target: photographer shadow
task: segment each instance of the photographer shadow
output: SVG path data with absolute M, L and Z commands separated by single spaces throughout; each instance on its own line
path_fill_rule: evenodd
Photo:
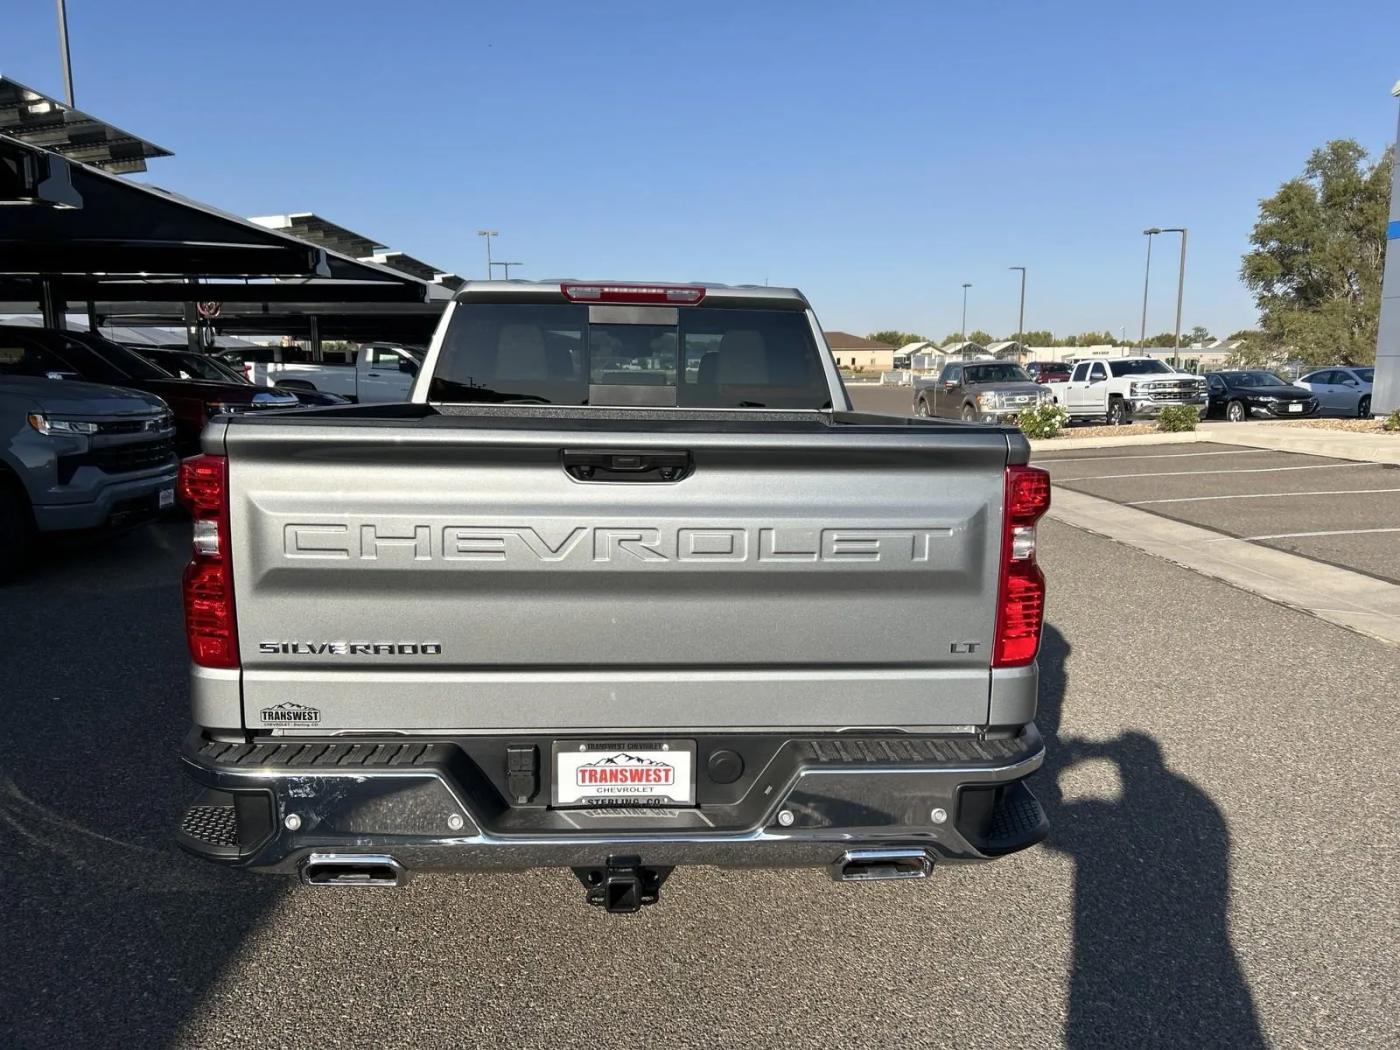
M 1046 845 L 1074 860 L 1074 942 L 1064 1042 L 1067 1047 L 1267 1046 L 1247 983 L 1232 946 L 1228 929 L 1230 838 L 1226 818 L 1203 790 L 1166 766 L 1159 744 L 1145 733 L 1129 730 L 1104 743 L 1060 735 L 1070 647 L 1059 630 L 1047 625 L 1040 656 L 1041 682 L 1038 722 L 1046 738 L 1047 760 L 1034 785 L 1052 825 Z M 1063 780 L 1068 772 L 1097 759 L 1111 763 L 1121 787 L 1118 797 L 1065 797 Z

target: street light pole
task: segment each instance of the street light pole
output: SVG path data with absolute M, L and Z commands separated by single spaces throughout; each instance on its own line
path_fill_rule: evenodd
M 1153 236 L 1164 232 L 1159 228 L 1153 227 L 1143 230 L 1144 234 L 1147 238 L 1147 250 L 1142 312 L 1142 316 L 1139 349 L 1145 350 L 1145 340 L 1148 293 L 1150 278 L 1150 268 Z
M 1174 342 L 1174 348 L 1173 367 L 1180 370 L 1180 343 L 1186 261 L 1187 238 L 1188 232 L 1186 228 L 1163 228 L 1162 233 L 1178 232 L 1181 236 L 1179 273 Z
M 63 75 L 66 89 L 66 102 L 71 109 L 74 105 L 74 93 L 71 69 L 66 10 L 66 0 L 56 0 L 59 40 Z
M 510 267 L 524 265 L 520 262 L 516 261 L 500 261 L 494 264 L 503 267 L 504 279 L 509 280 L 509 273 Z
M 960 333 L 962 341 L 966 342 L 967 338 L 966 325 L 967 300 L 968 290 L 971 286 L 970 282 L 961 284 L 963 291 L 962 317 Z
M 492 279 L 494 271 L 491 256 L 491 238 L 499 236 L 499 231 L 482 229 L 477 231 L 477 235 L 486 238 L 486 253 L 488 265 L 488 280 Z
M 1016 340 L 1024 350 L 1024 317 L 1026 274 L 1026 266 L 1011 266 L 1008 270 L 1020 272 L 1020 303 L 1018 317 L 1018 328 L 1016 336 Z

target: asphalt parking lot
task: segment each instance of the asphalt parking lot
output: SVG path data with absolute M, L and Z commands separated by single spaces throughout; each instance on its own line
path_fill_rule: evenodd
M 1395 1046 L 1400 1030 L 1392 1000 L 1400 959 L 1397 835 L 1394 698 L 1400 690 L 1400 652 L 1054 521 L 1041 530 L 1050 595 L 1039 720 L 1051 746 L 1036 786 L 1054 826 L 1046 844 L 987 867 L 941 869 L 925 884 L 836 885 L 818 873 L 677 872 L 658 906 L 624 919 L 586 908 L 567 873 L 418 878 L 402 891 L 304 890 L 291 882 L 221 870 L 177 853 L 171 834 L 188 794 L 173 757 L 187 723 L 178 580 L 188 529 L 170 523 L 44 562 L 0 600 L 8 732 L 0 736 L 0 880 L 6 900 L 0 1042 L 4 1047 L 465 1046 L 887 1046 Z
M 1035 454 L 1034 462 L 1049 469 L 1056 485 L 1267 546 L 1400 583 L 1400 467 L 1209 443 L 1166 445 L 1074 449 Z

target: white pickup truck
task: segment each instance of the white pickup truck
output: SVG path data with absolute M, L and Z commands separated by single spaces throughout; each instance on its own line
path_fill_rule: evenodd
M 1207 388 L 1205 378 L 1175 371 L 1163 362 L 1152 357 L 1122 357 L 1110 359 L 1082 360 L 1075 364 L 1069 380 L 1047 383 L 1056 401 L 1066 409 L 1071 419 L 1102 419 L 1113 425 L 1129 423 L 1135 418 L 1154 417 L 1169 405 L 1193 405 L 1203 415 L 1207 402 Z
M 407 401 L 422 362 L 422 353 L 396 345 L 369 344 L 356 351 L 328 355 L 320 362 L 305 360 L 302 352 L 285 353 L 279 346 L 255 351 L 232 351 L 222 356 L 237 368 L 253 383 L 295 390 L 309 390 L 337 394 L 357 402 L 376 403 Z

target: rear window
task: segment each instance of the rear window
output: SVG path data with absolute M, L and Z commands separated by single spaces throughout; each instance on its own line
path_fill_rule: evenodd
M 629 405 L 733 408 L 830 409 L 829 386 L 805 315 L 795 311 L 661 307 L 637 308 L 575 304 L 460 304 L 455 310 L 429 387 L 430 400 L 451 402 Z

